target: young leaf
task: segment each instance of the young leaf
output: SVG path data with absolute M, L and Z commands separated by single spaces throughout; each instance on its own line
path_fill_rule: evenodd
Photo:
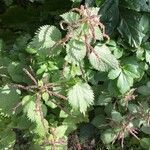
M 78 83 L 72 87 L 69 91 L 68 94 L 68 98 L 69 102 L 72 106 L 75 109 L 79 109 L 84 115 L 86 111 L 88 106 L 92 105 L 94 101 L 94 94 L 90 86 L 86 83 Z
M 96 46 L 95 46 L 94 50 L 90 53 L 89 58 L 90 62 L 94 69 L 95 68 L 96 70 L 103 71 L 107 71 L 112 68 L 115 69 L 119 68 L 119 64 L 118 61 L 112 53 L 111 55 L 111 52 L 107 46 L 105 45 L 98 45 Z

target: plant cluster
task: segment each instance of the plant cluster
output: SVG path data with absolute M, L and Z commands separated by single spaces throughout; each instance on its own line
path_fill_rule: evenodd
M 107 149 L 111 150 L 120 149 L 143 149 L 148 150 L 150 147 L 150 51 L 150 5 L 148 0 L 134 0 L 130 1 L 122 0 L 75 0 L 62 2 L 59 0 L 30 0 L 26 1 L 18 0 L 2 0 L 0 3 L 0 99 L 0 149 L 54 149 L 63 150 L 68 149 L 69 136 L 74 133 L 76 149 L 84 149 L 84 144 L 86 141 L 95 142 L 94 147 L 97 149 Z

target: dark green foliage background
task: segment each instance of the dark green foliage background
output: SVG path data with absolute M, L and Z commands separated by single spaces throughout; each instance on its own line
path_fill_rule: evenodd
M 88 78 L 87 82 L 93 90 L 95 96 L 94 103 L 90 108 L 88 108 L 85 115 L 78 111 L 73 113 L 76 117 L 72 116 L 68 116 L 59 108 L 50 103 L 45 100 L 47 95 L 43 96 L 42 110 L 46 115 L 44 116 L 51 126 L 57 128 L 59 133 L 66 131 L 63 136 L 67 137 L 72 131 L 78 129 L 78 137 L 81 144 L 88 140 L 92 142 L 93 138 L 96 142 L 95 149 L 100 149 L 118 150 L 122 149 L 119 140 L 112 144 L 114 138 L 122 128 L 121 124 L 126 123 L 129 117 L 134 116 L 131 121 L 132 127 L 138 129 L 138 140 L 131 134 L 125 132 L 124 149 L 131 150 L 146 150 L 150 149 L 150 0 L 84 0 L 86 1 L 77 0 L 0 0 L 0 149 L 10 148 L 11 149 L 42 149 L 51 149 L 51 146 L 41 145 L 43 138 L 39 133 L 44 133 L 42 127 L 37 129 L 35 124 L 36 120 L 33 116 L 35 99 L 33 93 L 29 91 L 21 90 L 11 87 L 10 84 L 28 85 L 32 85 L 30 78 L 23 72 L 22 68 L 26 68 L 29 70 L 31 65 L 36 77 L 40 83 L 44 81 L 44 77 L 47 76 L 51 82 L 62 82 L 60 75 L 63 68 L 64 58 L 66 55 L 65 48 L 57 55 L 51 58 L 47 57 L 47 51 L 33 55 L 37 52 L 28 49 L 34 39 L 35 32 L 44 25 L 51 25 L 56 26 L 61 32 L 63 38 L 67 32 L 61 29 L 59 23 L 62 19 L 61 15 L 67 12 L 73 8 L 84 4 L 90 7 L 98 7 L 101 22 L 105 25 L 106 33 L 110 37 L 110 41 L 106 44 L 119 63 L 119 69 L 113 69 L 103 72 L 94 69 L 95 67 L 90 65 L 88 59 L 85 59 L 85 63 L 84 70 Z M 63 86 L 59 89 L 54 89 L 62 94 L 66 95 L 70 88 L 82 80 L 80 72 L 75 66 L 70 65 L 70 68 L 73 68 L 70 76 L 63 80 Z M 13 114 L 14 109 L 20 102 L 23 104 L 22 99 L 27 95 L 34 104 L 30 106 L 19 106 Z M 69 103 L 65 102 L 62 107 L 71 113 L 72 109 Z M 68 149 L 60 143 L 56 149 Z M 31 108 L 31 114 L 26 114 L 27 109 Z M 20 136 L 21 142 L 18 139 L 18 132 Z M 67 130 L 63 123 L 67 123 Z M 60 126 L 63 128 L 58 128 Z M 34 44 L 38 45 L 39 43 Z

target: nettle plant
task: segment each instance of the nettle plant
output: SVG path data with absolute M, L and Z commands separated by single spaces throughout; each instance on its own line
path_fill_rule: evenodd
M 119 33 L 127 39 L 131 45 L 134 54 L 132 55 L 127 51 L 128 47 L 122 44 L 121 38 L 117 41 L 113 40 L 106 34 L 105 27 L 102 23 L 98 7 L 81 6 L 80 8 L 74 8 L 70 11 L 61 15 L 62 20 L 60 23 L 60 28 L 52 25 L 45 25 L 40 27 L 36 32 L 33 38 L 28 34 L 23 35 L 17 38 L 13 46 L 13 50 L 23 49 L 20 53 L 12 51 L 10 56 L 5 50 L 5 44 L 1 39 L 0 48 L 1 52 L 0 57 L 0 74 L 1 78 L 0 101 L 0 145 L 1 149 L 14 148 L 16 136 L 14 131 L 18 129 L 23 132 L 23 137 L 29 139 L 29 149 L 67 149 L 67 139 L 69 134 L 79 129 L 79 139 L 84 139 L 91 138 L 91 133 L 87 131 L 85 135 L 80 126 L 83 123 L 92 125 L 92 129 L 99 131 L 97 145 L 101 148 L 114 149 L 117 147 L 124 147 L 125 140 L 130 138 L 135 145 L 141 144 L 142 148 L 148 149 L 150 140 L 149 136 L 150 132 L 150 109 L 149 105 L 150 87 L 150 82 L 144 82 L 145 78 L 149 79 L 150 52 L 148 39 L 146 33 L 141 33 L 141 39 L 138 41 L 130 36 L 126 36 L 125 32 L 127 32 L 124 27 L 126 23 L 123 18 L 118 29 Z M 142 44 L 142 47 L 138 47 L 138 42 L 143 42 L 144 37 L 146 42 Z M 145 18 L 143 15 L 139 20 L 141 24 Z M 122 145 L 118 145 L 118 139 Z M 143 24 L 142 28 L 147 28 Z M 77 148 L 81 149 L 79 144 Z

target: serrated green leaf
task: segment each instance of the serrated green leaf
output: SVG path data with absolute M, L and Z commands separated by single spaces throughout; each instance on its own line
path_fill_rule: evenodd
M 68 12 L 66 13 L 61 15 L 62 18 L 67 22 L 72 23 L 78 21 L 80 19 L 80 15 L 74 12 Z
M 68 98 L 69 102 L 73 108 L 78 109 L 79 109 L 84 115 L 87 109 L 87 107 L 88 107 L 93 104 L 94 100 L 94 94 L 90 86 L 86 83 L 78 83 L 72 87 L 69 91 L 68 94 Z
M 61 32 L 54 26 L 47 25 L 40 27 L 37 31 L 35 36 L 32 40 L 28 45 L 26 51 L 32 54 L 38 53 L 39 55 L 44 56 L 53 56 L 58 55 L 61 51 L 62 47 L 61 45 L 55 46 L 54 46 L 61 38 Z
M 73 40 L 69 41 L 69 42 L 66 47 L 67 55 L 65 59 L 69 62 L 71 63 L 78 64 L 83 58 L 84 60 L 84 58 L 86 54 L 86 47 L 84 43 L 80 41 L 76 40 Z
M 107 71 L 112 68 L 117 69 L 119 66 L 119 64 L 117 60 L 113 54 L 112 55 L 109 49 L 106 45 L 98 45 L 94 48 L 94 52 L 93 50 L 89 55 L 89 58 L 90 62 L 94 69 L 95 68 L 96 70 L 103 71 Z
M 33 122 L 36 122 L 37 124 L 41 123 L 41 114 L 39 110 L 37 110 L 36 106 L 37 108 L 36 102 L 36 98 L 37 97 L 28 95 L 26 96 L 22 99 L 22 104 L 24 108 L 23 107 L 24 112 L 27 116 L 29 119 L 30 120 Z M 41 109 L 42 111 L 43 117 L 46 115 L 47 111 L 47 109 L 45 105 L 42 105 Z
M 124 9 L 123 8 L 121 15 L 122 13 L 122 17 L 119 28 L 118 29 L 123 38 L 133 47 L 138 47 L 140 46 L 145 35 L 143 32 L 143 28 L 142 30 L 140 23 L 142 16 L 136 12 L 132 11 L 128 11 Z
M 45 119 L 43 121 L 39 122 L 38 123 L 35 129 L 34 130 L 35 133 L 42 137 L 45 137 L 47 135 L 49 127 L 48 121 Z

